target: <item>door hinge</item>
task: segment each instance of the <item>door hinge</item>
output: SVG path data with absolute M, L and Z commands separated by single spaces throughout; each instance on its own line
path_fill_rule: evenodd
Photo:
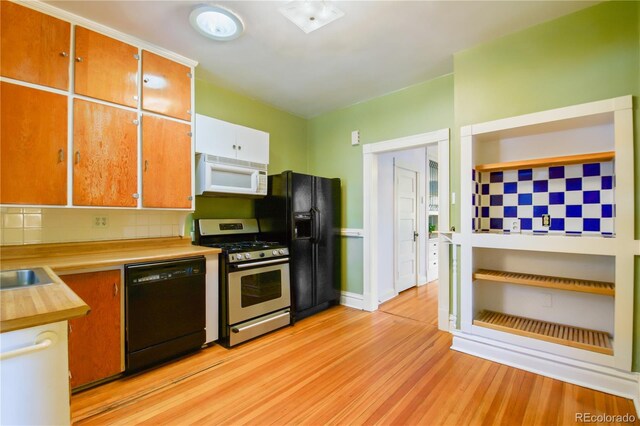
M 187 72 L 187 74 L 188 78 L 192 78 L 192 73 L 191 72 Z
M 136 60 L 140 60 L 140 55 L 138 54 L 133 54 L 134 59 Z
M 193 136 L 193 133 L 191 132 L 187 132 L 187 135 L 191 137 Z
M 132 119 L 132 123 L 135 125 L 139 125 L 139 122 L 141 122 L 137 119 L 133 120 Z
M 134 193 L 133 195 L 132 193 L 132 197 L 135 199 L 138 199 L 139 198 L 139 194 L 138 193 Z

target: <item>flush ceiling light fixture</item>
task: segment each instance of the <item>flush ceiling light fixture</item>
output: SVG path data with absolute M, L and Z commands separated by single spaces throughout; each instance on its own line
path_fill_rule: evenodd
M 200 5 L 191 12 L 189 19 L 192 26 L 202 35 L 209 38 L 220 41 L 227 41 L 232 40 L 240 36 L 244 30 L 244 26 L 240 18 L 235 14 L 229 10 L 218 6 L 204 5 Z
M 307 34 L 318 29 L 343 16 L 344 12 L 328 1 L 320 0 L 295 0 L 278 9 L 283 15 L 295 24 Z

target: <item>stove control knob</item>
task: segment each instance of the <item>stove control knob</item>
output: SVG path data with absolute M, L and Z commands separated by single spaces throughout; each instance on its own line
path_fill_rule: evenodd
M 277 256 L 278 254 L 278 250 L 273 250 L 272 255 Z
M 249 253 L 247 253 L 244 255 L 245 259 L 249 259 L 251 258 L 251 254 Z
M 279 252 L 280 255 L 284 255 L 285 254 L 285 250 L 284 249 L 280 249 Z
M 265 253 L 263 252 L 261 252 L 260 255 L 260 257 L 265 257 Z

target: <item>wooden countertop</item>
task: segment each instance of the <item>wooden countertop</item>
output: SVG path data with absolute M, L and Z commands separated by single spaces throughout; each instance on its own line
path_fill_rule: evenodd
M 0 246 L 0 269 L 6 270 L 39 267 L 43 267 L 54 281 L 54 284 L 25 288 L 9 289 L 0 291 L 0 333 L 74 318 L 88 314 L 90 308 L 54 273 L 63 273 L 75 270 L 105 268 L 131 263 L 164 260 L 204 255 L 218 254 L 221 250 L 192 245 L 189 238 L 172 237 L 174 238 L 162 238 L 74 243 L 7 246 Z
M 16 246 L 0 246 L 0 266 L 3 270 L 42 266 L 48 266 L 56 272 L 123 265 L 129 263 L 164 260 L 178 258 L 221 253 L 219 249 L 192 245 L 191 240 L 187 238 L 175 237 L 171 238 L 158 238 L 131 240 L 120 240 L 78 243 L 26 245 Z
M 70 319 L 86 315 L 90 312 L 90 307 L 67 286 L 50 268 L 45 266 L 44 269 L 52 280 L 52 284 L 41 285 L 24 288 L 0 290 L 0 332 L 7 332 Z

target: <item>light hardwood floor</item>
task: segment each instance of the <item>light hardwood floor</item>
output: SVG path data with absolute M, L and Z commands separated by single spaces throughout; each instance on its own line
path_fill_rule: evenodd
M 631 401 L 537 375 L 450 350 L 451 336 L 434 327 L 437 294 L 430 285 L 403 292 L 399 297 L 382 305 L 379 311 L 370 313 L 339 306 L 231 350 L 213 346 L 193 355 L 143 374 L 122 379 L 72 396 L 72 416 L 75 424 L 232 424 L 271 425 L 297 424 L 320 425 L 329 424 L 458 425 L 477 424 L 530 425 L 575 424 L 575 413 L 608 414 L 636 414 Z

